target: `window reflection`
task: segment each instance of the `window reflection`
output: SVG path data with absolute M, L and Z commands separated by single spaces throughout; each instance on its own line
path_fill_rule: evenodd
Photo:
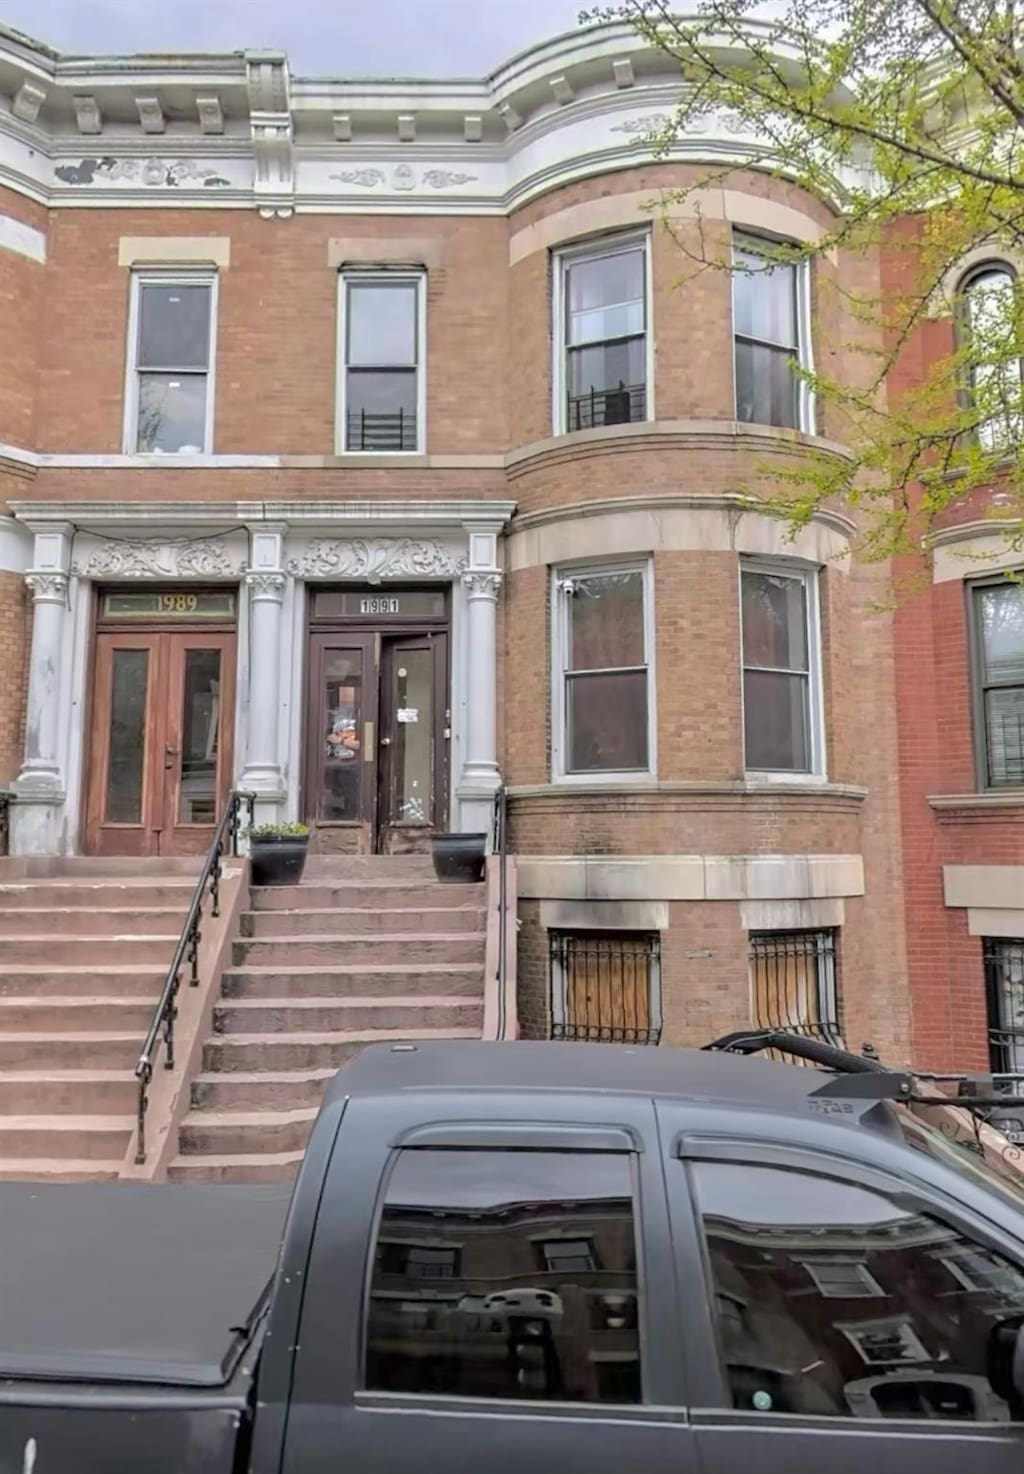
M 694 1172 L 717 1300 L 719 1345 L 734 1406 L 751 1410 L 842 1416 L 1008 1421 L 1011 1412 L 987 1379 L 993 1328 L 1024 1311 L 1024 1275 L 1019 1267 L 928 1215 L 909 1212 L 872 1191 L 799 1172 L 720 1164 L 700 1164 Z
M 598 1403 L 636 1403 L 641 1400 L 634 1223 L 629 1162 L 625 1156 L 531 1152 L 413 1151 L 401 1153 L 391 1178 L 378 1236 L 368 1316 L 367 1387 L 395 1392 Z

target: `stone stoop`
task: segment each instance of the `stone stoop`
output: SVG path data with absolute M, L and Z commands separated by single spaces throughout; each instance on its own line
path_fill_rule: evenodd
M 200 861 L 69 859 L 29 862 L 0 860 L 0 1178 L 52 1181 L 117 1180 L 135 1123 L 137 1093 L 134 1068 L 190 904 Z
M 424 857 L 310 857 L 303 882 L 297 886 L 251 890 L 251 910 L 243 914 L 231 968 L 225 972 L 202 1071 L 192 1084 L 192 1108 L 181 1124 L 178 1155 L 169 1163 L 168 1176 L 172 1181 L 273 1181 L 289 1179 L 297 1169 L 326 1084 L 344 1061 L 369 1042 L 480 1038 L 483 1026 L 486 887 L 440 885 Z

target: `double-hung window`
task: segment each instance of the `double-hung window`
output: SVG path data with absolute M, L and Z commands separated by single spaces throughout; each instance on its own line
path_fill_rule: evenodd
M 648 364 L 648 265 L 646 236 L 634 236 L 594 247 L 560 253 L 555 259 L 556 433 L 645 420 L 651 415 Z
M 974 625 L 976 708 L 976 741 L 978 776 L 984 788 L 1024 786 L 1024 584 L 1003 579 L 996 582 L 972 585 Z
M 653 695 L 650 666 L 652 638 L 648 564 L 613 566 L 555 574 L 555 688 L 554 763 L 556 776 L 639 775 L 653 772 Z
M 816 572 L 749 563 L 741 568 L 741 587 L 744 733 L 745 769 L 757 772 L 820 774 L 824 773 L 821 721 L 820 663 Z
M 989 262 L 968 275 L 961 284 L 959 334 L 966 353 L 966 397 L 978 446 L 987 453 L 1007 452 L 1020 441 L 1024 420 L 1022 399 L 1021 326 L 1022 299 L 1018 279 L 1006 265 Z
M 813 402 L 809 387 L 795 370 L 811 368 L 807 264 L 782 261 L 770 242 L 737 234 L 733 242 L 733 292 L 736 420 L 814 432 Z
M 128 454 L 170 455 L 207 453 L 212 449 L 214 330 L 216 311 L 216 278 L 209 275 L 138 275 L 133 276 L 125 444 Z
M 374 274 L 364 272 L 341 275 L 340 323 L 339 452 L 419 453 L 424 447 L 425 417 L 424 340 L 425 305 L 423 273 L 398 272 Z

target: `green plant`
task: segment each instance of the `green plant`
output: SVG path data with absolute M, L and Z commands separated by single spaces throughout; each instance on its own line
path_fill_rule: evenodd
M 273 822 L 250 827 L 248 831 L 248 836 L 250 840 L 288 836 L 307 836 L 310 831 L 309 825 L 299 822 Z

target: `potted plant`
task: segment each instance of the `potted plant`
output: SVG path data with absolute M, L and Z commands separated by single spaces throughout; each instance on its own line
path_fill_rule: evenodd
M 487 833 L 434 833 L 431 837 L 431 852 L 434 869 L 438 880 L 447 883 L 478 883 L 483 880 L 487 840 Z
M 305 823 L 280 823 L 274 822 L 251 827 L 248 832 L 251 864 L 251 883 L 255 886 L 274 886 L 298 884 L 302 877 L 308 850 L 310 830 Z

